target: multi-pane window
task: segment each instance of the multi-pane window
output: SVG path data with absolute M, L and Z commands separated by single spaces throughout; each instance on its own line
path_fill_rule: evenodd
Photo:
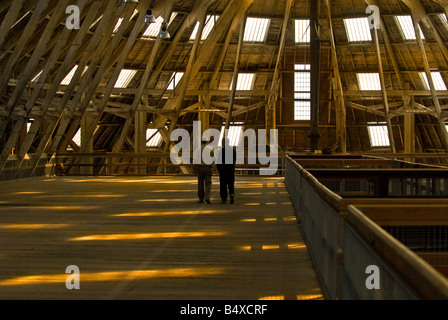
M 61 85 L 69 85 L 76 72 L 78 68 L 78 65 L 75 65 L 72 69 L 63 80 L 62 79 Z M 86 66 L 83 71 L 83 74 L 87 71 L 88 67 Z
M 218 15 L 207 15 L 201 38 L 201 40 L 206 40 L 209 35 L 213 29 L 219 17 Z M 190 37 L 190 41 L 196 39 L 200 24 L 201 23 L 197 22 L 193 31 Z
M 253 89 L 255 77 L 255 74 L 251 73 L 241 73 L 239 74 L 238 75 L 236 91 L 248 91 Z M 233 80 L 230 88 L 233 89 Z
M 116 82 L 115 87 L 116 88 L 127 88 L 130 83 L 136 74 L 137 72 L 137 70 L 124 69 L 122 70 L 121 70 L 120 74 Z
M 295 20 L 295 42 L 298 43 L 310 43 L 310 20 L 302 19 L 300 20 Z
M 368 126 L 368 130 L 372 147 L 389 147 L 390 143 L 387 126 L 385 123 L 369 123 Z
M 434 84 L 435 90 L 440 91 L 446 91 L 447 89 L 446 85 L 440 73 L 441 72 L 431 72 L 431 76 Z M 425 72 L 421 72 L 420 75 L 421 78 L 426 89 L 426 90 L 430 90 L 430 85 L 427 76 Z
M 81 145 L 81 128 L 79 128 L 75 135 L 72 139 L 73 143 L 75 143 L 79 148 Z
M 159 36 L 164 19 L 160 16 L 156 19 L 156 22 L 149 25 L 143 34 L 143 38 L 156 38 Z M 167 25 L 169 26 L 176 17 L 178 13 L 174 12 L 170 15 L 170 19 Z
M 167 90 L 174 90 L 178 84 L 181 80 L 184 74 L 183 72 L 177 72 L 173 74 L 170 80 L 169 84 L 167 88 Z
M 158 130 L 156 129 L 148 129 L 146 135 L 146 141 L 147 139 L 146 146 L 149 148 L 159 148 L 163 140 L 162 136 Z
M 372 41 L 371 31 L 370 30 L 370 26 L 368 18 L 351 18 L 349 19 L 344 19 L 344 23 L 346 28 L 349 42 L 353 42 Z
M 380 91 L 381 89 L 381 84 L 380 77 L 379 73 L 358 73 L 357 76 L 359 84 L 359 89 L 363 91 Z
M 122 18 L 119 18 L 117 23 L 116 24 L 114 28 L 113 33 L 116 33 L 120 27 L 124 19 L 124 18 L 120 17 Z M 138 10 L 134 10 L 132 17 L 131 15 L 131 20 L 138 14 Z
M 229 126 L 229 129 L 227 137 L 229 140 L 230 147 L 231 146 L 237 147 L 239 145 L 243 132 L 243 130 L 242 123 L 232 123 L 232 124 L 233 125 Z M 219 146 L 222 146 L 222 141 L 224 137 L 225 131 L 225 126 L 222 126 L 221 130 L 221 134 L 219 142 Z
M 294 110 L 294 120 L 311 120 L 311 71 L 310 73 L 311 68 L 310 64 L 295 64 L 294 85 Z
M 244 36 L 244 41 L 249 42 L 264 42 L 266 38 L 268 27 L 269 27 L 270 19 L 260 18 L 249 18 L 251 17 L 247 18 Z
M 417 39 L 414 26 L 413 20 L 411 16 L 395 16 L 395 18 L 399 26 L 403 36 L 405 40 L 415 40 Z M 422 39 L 425 39 L 424 35 L 419 25 L 419 29 L 420 33 Z

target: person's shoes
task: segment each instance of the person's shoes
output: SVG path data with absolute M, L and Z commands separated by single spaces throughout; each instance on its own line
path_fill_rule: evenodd
M 204 203 L 204 200 L 199 200 L 198 203 Z
M 211 204 L 211 201 L 210 200 L 206 200 L 207 205 L 208 204 Z
M 230 204 L 234 204 L 234 196 L 231 196 Z
M 226 200 L 222 200 L 221 203 L 224 204 L 226 203 Z

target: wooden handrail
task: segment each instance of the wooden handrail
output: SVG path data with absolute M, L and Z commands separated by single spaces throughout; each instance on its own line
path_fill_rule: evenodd
M 435 300 L 444 300 L 448 299 L 448 279 L 431 266 L 425 261 L 371 220 L 355 207 L 350 205 L 347 211 L 346 220 L 350 225 L 366 242 L 373 250 L 380 254 L 383 259 L 389 262 L 392 267 L 398 272 L 409 286 L 415 290 L 422 299 Z

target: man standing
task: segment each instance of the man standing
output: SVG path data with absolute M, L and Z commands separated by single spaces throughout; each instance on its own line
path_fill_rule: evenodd
M 212 164 L 206 164 L 203 159 L 204 149 L 207 148 L 207 142 L 202 141 L 201 150 L 201 163 L 198 167 L 198 193 L 199 203 L 204 203 L 204 199 L 207 204 L 211 204 L 211 199 L 210 201 L 211 196 L 212 180 L 213 169 Z
M 234 191 L 235 175 L 236 153 L 236 148 L 231 146 L 228 137 L 223 140 L 223 146 L 220 151 L 218 158 L 217 167 L 219 173 L 220 179 L 220 194 L 222 203 L 226 203 L 228 195 L 230 196 L 230 203 L 233 204 L 234 203 L 235 189 Z

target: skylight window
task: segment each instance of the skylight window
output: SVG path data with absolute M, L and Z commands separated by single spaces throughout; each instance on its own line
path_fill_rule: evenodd
M 206 40 L 209 35 L 213 29 L 219 17 L 218 15 L 207 15 L 206 20 L 206 22 L 202 33 L 201 40 Z M 190 37 L 190 41 L 196 39 L 200 24 L 198 21 Z
M 76 72 L 78 68 L 78 65 L 75 65 L 72 69 L 63 80 L 62 79 L 61 85 L 66 85 L 66 86 L 70 84 L 72 79 Z M 84 69 L 83 74 L 87 71 L 88 68 L 87 65 Z M 39 75 L 40 77 L 40 74 Z
M 80 128 L 72 139 L 72 140 L 79 148 L 81 145 L 81 128 Z
M 243 132 L 243 127 L 240 125 L 244 123 L 233 123 L 233 125 L 229 126 L 228 137 L 230 146 L 236 147 L 239 145 Z M 225 126 L 222 126 L 221 131 L 221 133 L 218 146 L 222 146 L 222 141 L 224 137 L 225 131 Z
M 252 90 L 253 88 L 255 78 L 255 74 L 251 73 L 241 73 L 239 74 L 238 75 L 237 85 L 236 90 L 239 91 L 245 91 Z M 231 87 L 232 89 L 233 87 L 233 81 Z
M 266 38 L 268 28 L 270 21 L 270 19 L 260 18 L 252 18 L 248 17 L 246 23 L 244 38 L 244 41 L 249 42 L 264 42 Z
M 411 16 L 395 16 L 395 18 L 402 32 L 402 34 L 405 40 L 417 40 L 416 35 L 412 18 Z M 420 34 L 422 39 L 425 39 L 424 35 L 419 25 Z
M 435 90 L 440 91 L 446 91 L 447 89 L 446 85 L 440 73 L 441 72 L 431 72 L 432 79 L 435 87 Z M 421 72 L 420 75 L 421 78 L 425 86 L 426 90 L 430 90 L 430 85 L 427 77 L 425 72 Z
M 160 33 L 161 28 L 164 20 L 160 15 L 156 20 L 156 22 L 150 24 L 143 34 L 143 37 L 150 38 L 157 38 Z M 168 27 L 170 25 L 177 15 L 177 13 L 173 12 L 170 17 L 170 19 L 168 23 Z
M 311 68 L 311 64 L 295 64 L 294 83 L 294 120 L 299 121 L 301 120 L 308 121 L 311 119 L 311 74 L 310 72 Z
M 371 144 L 372 147 L 389 147 L 390 145 L 390 141 L 389 139 L 387 125 L 384 123 L 369 123 L 368 128 Z
M 353 42 L 372 41 L 372 38 L 370 30 L 370 26 L 368 18 L 353 18 L 349 19 L 344 19 L 344 20 L 349 42 Z
M 448 19 L 446 15 L 447 14 L 439 14 L 439 17 L 446 28 L 448 28 Z
M 157 148 L 161 145 L 163 140 L 162 136 L 158 130 L 156 129 L 148 129 L 146 135 L 146 139 L 147 141 L 146 146 L 149 148 Z
M 169 84 L 167 88 L 167 90 L 174 90 L 177 86 L 182 78 L 184 74 L 183 72 L 177 72 L 173 74 L 170 80 Z
M 119 18 L 117 23 L 114 28 L 113 33 L 116 33 L 120 27 L 122 23 L 124 18 Z M 131 20 L 138 14 L 138 10 L 135 9 L 132 16 L 131 15 Z M 91 28 L 93 26 L 92 24 Z
M 295 20 L 295 42 L 298 43 L 310 43 L 310 20 Z
M 137 70 L 123 69 L 123 71 L 122 69 L 115 85 L 115 88 L 127 88 L 130 83 L 136 74 L 137 72 Z
M 359 83 L 359 86 L 360 90 L 365 91 L 379 91 L 381 90 L 381 86 L 380 75 L 377 73 L 358 73 L 357 75 Z

